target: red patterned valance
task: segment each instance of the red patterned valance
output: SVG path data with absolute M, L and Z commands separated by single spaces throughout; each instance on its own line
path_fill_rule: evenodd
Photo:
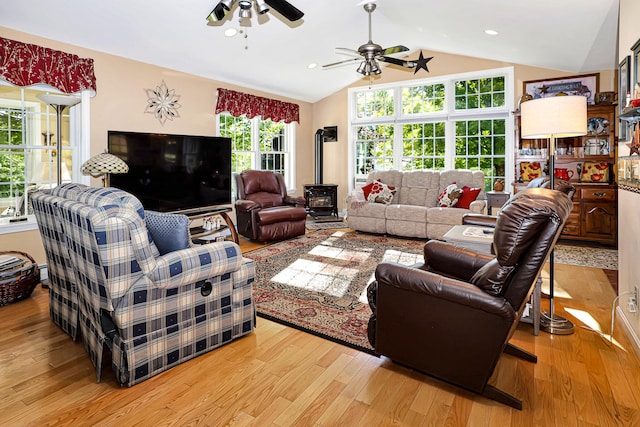
M 81 58 L 75 55 L 31 44 L 24 43 L 0 37 L 0 78 L 20 87 L 29 86 L 36 84 L 46 84 L 68 94 L 75 93 L 85 90 L 92 90 L 95 94 L 96 88 L 96 82 L 94 72 L 93 59 L 87 58 Z
M 294 121 L 299 123 L 299 106 L 293 103 L 285 102 L 220 88 L 218 88 L 218 98 L 215 113 L 228 112 L 234 117 L 238 117 L 244 114 L 249 118 L 260 116 L 264 119 L 269 119 L 276 122 L 284 121 L 286 124 Z

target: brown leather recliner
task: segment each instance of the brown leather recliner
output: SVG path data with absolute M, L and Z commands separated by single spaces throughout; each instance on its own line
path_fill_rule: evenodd
M 572 208 L 571 199 L 564 193 L 541 188 L 532 188 L 519 192 L 509 200 L 498 214 L 494 236 L 495 255 L 484 254 L 436 240 L 428 241 L 424 248 L 425 263 L 409 267 L 387 262 L 379 264 L 375 273 L 376 280 L 368 287 L 368 297 L 373 313 L 369 323 L 369 339 L 377 353 L 422 372 L 518 409 L 522 409 L 522 401 L 488 384 L 503 351 L 536 363 L 536 356 L 509 344 L 531 292 L 550 252 L 556 242 Z
M 304 234 L 307 213 L 305 207 L 305 199 L 301 197 L 288 197 L 283 175 L 269 171 L 251 170 L 246 170 L 236 176 L 236 206 L 237 231 L 245 237 L 262 242 L 283 240 Z

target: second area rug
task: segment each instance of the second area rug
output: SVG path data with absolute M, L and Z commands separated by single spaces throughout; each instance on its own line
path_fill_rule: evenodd
M 333 230 L 321 230 L 248 252 L 244 255 L 256 261 L 257 272 L 254 293 L 258 315 L 364 351 L 373 352 L 367 338 L 367 325 L 371 312 L 366 299 L 366 287 L 372 280 L 376 266 L 383 260 L 410 265 L 422 260 L 423 240 L 413 240 Z

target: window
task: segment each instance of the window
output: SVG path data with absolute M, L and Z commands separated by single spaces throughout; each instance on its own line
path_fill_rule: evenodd
M 485 177 L 485 190 L 491 190 L 496 179 L 513 180 L 512 142 L 513 136 L 509 105 L 513 105 L 513 67 L 473 73 L 469 73 L 367 88 L 354 88 L 349 91 L 351 134 L 351 155 L 354 160 L 350 176 L 353 182 L 362 182 L 373 169 L 428 170 L 462 169 L 483 170 Z
M 259 117 L 251 119 L 244 116 L 236 117 L 226 114 L 218 114 L 218 135 L 225 137 L 230 137 L 232 141 L 232 173 L 239 173 L 247 169 L 270 170 L 283 175 L 288 188 L 295 188 L 295 172 L 293 163 L 294 131 L 293 124 L 287 124 L 270 120 L 263 120 Z
M 82 153 L 89 151 L 81 147 L 80 129 L 75 128 L 78 123 L 79 109 L 65 109 L 62 116 L 62 150 L 59 154 L 56 145 L 56 112 L 35 96 L 45 92 L 29 88 L 22 88 L 0 84 L 0 233 L 28 230 L 36 228 L 29 201 L 31 194 L 37 190 L 54 187 L 57 183 L 57 155 L 62 156 L 61 171 L 62 182 L 79 182 L 83 180 L 79 173 Z M 28 222 L 12 223 L 12 218 L 27 215 Z

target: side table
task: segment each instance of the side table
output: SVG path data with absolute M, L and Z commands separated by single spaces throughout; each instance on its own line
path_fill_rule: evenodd
M 510 193 L 500 192 L 491 191 L 486 193 L 487 203 L 487 209 L 488 215 L 492 215 L 492 207 L 497 207 L 501 208 L 510 198 Z
M 204 237 L 214 238 L 217 236 L 223 236 L 226 229 L 230 231 L 231 239 L 234 243 L 239 244 L 239 238 L 235 226 L 227 213 L 232 211 L 232 208 L 228 207 L 219 207 L 201 214 L 191 215 L 188 216 L 190 221 L 197 219 L 201 219 L 213 216 L 218 215 L 223 219 L 227 226 L 223 225 L 219 228 L 208 230 L 204 229 L 204 227 L 194 227 L 190 228 L 191 237 L 194 243 L 199 244 L 208 243 L 213 240 L 204 239 Z

